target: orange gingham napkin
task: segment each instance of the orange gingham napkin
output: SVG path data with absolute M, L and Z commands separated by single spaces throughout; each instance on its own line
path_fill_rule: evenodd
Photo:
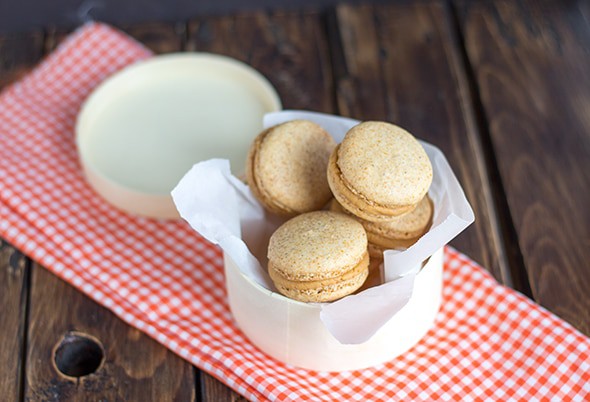
M 73 131 L 76 114 L 83 100 L 104 78 L 128 64 L 151 55 L 147 49 L 126 36 L 102 24 L 90 23 L 80 29 L 28 76 L 0 94 L 0 235 L 131 325 L 149 334 L 168 348 L 252 400 L 322 400 L 329 401 L 405 399 L 452 400 L 464 399 L 523 400 L 565 399 L 590 400 L 590 340 L 569 325 L 516 292 L 501 286 L 474 262 L 451 248 L 446 248 L 443 305 L 434 327 L 415 348 L 393 361 L 367 370 L 337 373 L 315 372 L 290 367 L 273 360 L 254 347 L 234 325 L 226 300 L 221 252 L 181 222 L 166 222 L 134 217 L 121 213 L 103 201 L 85 183 L 78 164 Z

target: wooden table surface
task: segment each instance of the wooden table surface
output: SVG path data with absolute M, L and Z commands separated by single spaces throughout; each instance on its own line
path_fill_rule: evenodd
M 386 5 L 339 5 L 332 9 L 276 12 L 255 12 L 237 15 L 204 17 L 173 23 L 154 23 L 119 27 L 156 52 L 203 51 L 224 54 L 245 61 L 263 73 L 276 86 L 286 108 L 307 109 L 349 116 L 362 120 L 375 119 L 394 122 L 444 150 L 475 211 L 476 222 L 451 244 L 485 266 L 499 281 L 525 294 L 590 336 L 590 1 L 459 1 L 394 2 Z M 0 259 L 0 400 L 185 401 L 226 401 L 242 399 L 215 379 L 190 365 L 30 260 L 9 244 L 1 242 Z M 5 86 L 24 75 L 62 40 L 67 32 L 49 27 L 45 30 L 0 36 L 0 86 Z M 61 375 L 54 362 L 55 348 L 65 338 L 73 348 L 68 355 L 60 354 L 66 365 L 101 360 L 93 354 L 92 343 L 72 343 L 72 330 L 92 336 L 104 346 L 104 362 L 97 371 L 77 378 Z

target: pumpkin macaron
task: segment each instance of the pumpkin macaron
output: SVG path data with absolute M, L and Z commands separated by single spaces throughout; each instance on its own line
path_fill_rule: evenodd
M 278 215 L 285 216 L 294 216 L 301 213 L 322 209 L 332 197 L 325 173 L 330 155 L 336 145 L 335 141 L 322 127 L 310 121 L 304 120 L 294 120 L 268 128 L 257 136 L 251 146 L 247 157 L 246 176 L 247 182 L 253 194 L 266 209 Z
M 414 136 L 398 126 L 384 122 L 369 121 L 361 123 L 349 130 L 342 141 L 333 152 L 328 163 L 327 176 L 329 185 L 335 197 L 342 206 L 356 216 L 369 221 L 386 221 L 392 218 L 412 211 L 427 193 L 433 178 L 433 171 L 431 163 L 424 149 Z
M 352 293 L 362 286 L 368 275 L 369 259 L 366 233 L 362 225 L 355 219 L 347 215 L 329 211 L 316 211 L 299 215 L 287 221 L 274 232 L 270 239 L 268 249 L 268 270 L 271 278 L 280 293 L 290 298 L 304 302 L 327 302 L 336 300 Z

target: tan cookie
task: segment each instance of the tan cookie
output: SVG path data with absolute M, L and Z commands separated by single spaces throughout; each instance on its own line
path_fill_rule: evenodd
M 285 216 L 293 216 L 300 213 L 321 209 L 331 199 L 331 192 L 325 174 L 329 157 L 336 144 L 332 137 L 320 126 L 312 122 L 304 120 L 295 120 L 269 128 L 257 136 L 250 149 L 247 160 L 246 173 L 247 181 L 252 192 L 265 208 L 274 213 Z
M 408 132 L 392 124 L 383 122 L 364 122 L 350 129 L 342 142 L 332 153 L 328 166 L 328 182 L 335 197 L 343 207 L 357 216 L 369 221 L 385 221 L 413 210 L 418 202 L 426 195 L 432 181 L 433 173 L 431 162 L 420 143 Z
M 335 300 L 352 293 L 362 285 L 368 275 L 369 257 L 367 250 L 367 238 L 363 226 L 353 218 L 344 214 L 327 211 L 316 211 L 300 215 L 287 221 L 274 232 L 270 239 L 268 250 L 270 276 L 280 293 L 290 298 L 305 302 L 326 302 Z
M 426 233 L 432 224 L 433 208 L 432 202 L 428 196 L 425 196 L 413 211 L 390 219 L 389 221 L 373 222 L 357 218 L 366 230 L 369 244 L 368 248 L 371 258 L 379 259 L 383 258 L 382 254 L 384 250 L 393 249 L 405 249 L 417 242 L 420 237 Z M 334 199 L 330 206 L 331 210 L 337 212 L 349 212 L 343 209 L 341 205 Z

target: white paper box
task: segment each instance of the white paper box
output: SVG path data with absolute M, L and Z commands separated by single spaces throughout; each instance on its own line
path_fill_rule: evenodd
M 443 252 L 440 248 L 429 260 L 417 275 L 414 284 L 414 290 L 409 302 L 395 315 L 372 337 L 365 343 L 353 345 L 341 344 L 331 335 L 320 319 L 321 305 L 295 301 L 268 290 L 244 275 L 228 256 L 224 256 L 227 287 L 231 311 L 239 327 L 252 342 L 263 351 L 278 360 L 299 367 L 322 371 L 336 371 L 362 369 L 388 361 L 402 354 L 418 343 L 432 326 L 441 303 Z
M 434 177 L 429 193 L 434 205 L 433 222 L 429 231 L 407 250 L 388 250 L 384 251 L 383 278 L 385 283 L 330 303 L 318 304 L 297 302 L 277 293 L 266 269 L 266 254 L 269 236 L 282 223 L 266 213 L 247 186 L 232 174 L 227 160 L 213 159 L 196 164 L 183 178 L 171 193 L 180 214 L 196 231 L 223 249 L 230 307 L 238 325 L 256 346 L 278 360 L 300 367 L 317 370 L 335 371 L 360 369 L 388 361 L 405 352 L 418 342 L 433 325 L 441 300 L 441 283 L 443 260 L 442 247 L 474 221 L 473 212 L 443 153 L 431 144 L 422 143 L 433 165 Z M 283 111 L 267 114 L 264 119 L 264 128 L 294 119 L 307 119 L 322 125 L 339 143 L 350 128 L 359 123 L 351 119 L 304 111 Z

